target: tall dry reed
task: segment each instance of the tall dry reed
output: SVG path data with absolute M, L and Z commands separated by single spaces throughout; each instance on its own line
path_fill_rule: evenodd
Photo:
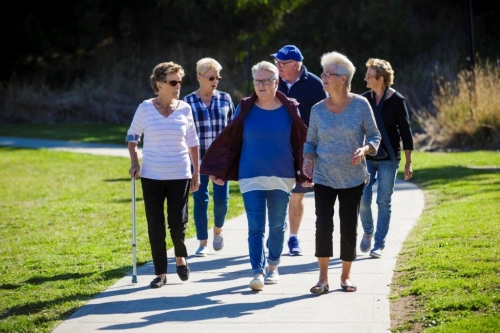
M 466 70 L 460 71 L 454 81 L 449 81 L 440 76 L 436 80 L 437 86 L 432 98 L 433 111 L 422 109 L 416 113 L 416 117 L 424 132 L 417 140 L 423 149 L 432 150 L 441 148 L 466 150 L 483 149 L 500 150 L 500 63 L 487 60 L 483 64 L 478 62 L 472 71 Z

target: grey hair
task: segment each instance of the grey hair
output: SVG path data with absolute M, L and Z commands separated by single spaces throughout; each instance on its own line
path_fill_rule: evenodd
M 321 64 L 324 69 L 325 66 L 334 65 L 336 68 L 336 72 L 343 75 L 347 75 L 347 79 L 346 83 L 349 91 L 351 87 L 351 82 L 356 70 L 355 66 L 353 64 L 345 55 L 335 51 L 323 54 L 321 58 Z
M 265 61 L 261 61 L 253 66 L 251 70 L 252 70 L 252 77 L 255 77 L 256 72 L 263 70 L 273 73 L 273 77 L 274 79 L 278 79 L 279 75 L 279 71 L 277 67 L 273 64 L 271 62 Z

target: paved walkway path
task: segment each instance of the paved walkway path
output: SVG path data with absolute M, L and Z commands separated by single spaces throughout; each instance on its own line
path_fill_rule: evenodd
M 267 331 L 275 333 L 320 332 L 350 333 L 390 332 L 390 306 L 388 298 L 391 281 L 398 254 L 404 240 L 423 210 L 424 200 L 422 191 L 412 183 L 397 181 L 393 201 L 392 223 L 383 257 L 376 260 L 358 250 L 358 256 L 352 267 L 352 281 L 359 287 L 356 293 L 344 293 L 340 287 L 340 273 L 338 220 L 335 216 L 334 257 L 330 260 L 329 277 L 330 293 L 318 296 L 310 294 L 309 289 L 317 282 L 318 276 L 317 262 L 314 256 L 314 234 L 315 230 L 314 199 L 313 194 L 307 194 L 305 200 L 305 213 L 299 236 L 304 250 L 304 256 L 290 257 L 286 245 L 279 268 L 280 280 L 278 285 L 266 285 L 263 292 L 252 292 L 247 285 L 251 279 L 251 271 L 248 256 L 246 215 L 242 215 L 226 222 L 224 229 L 225 246 L 219 253 L 212 250 L 208 257 L 200 258 L 193 256 L 199 242 L 194 239 L 186 240 L 191 276 L 187 282 L 182 282 L 175 273 L 174 255 L 172 250 L 168 251 L 169 262 L 168 266 L 167 285 L 159 289 L 149 289 L 149 282 L 155 277 L 151 261 L 137 270 L 137 283 L 132 283 L 132 275 L 126 276 L 85 305 L 57 327 L 52 333 L 83 333 L 108 331 L 133 332 L 173 332 L 192 333 L 250 332 Z M 125 147 L 95 146 L 96 150 L 78 146 L 75 151 L 89 153 L 102 153 L 107 150 L 109 155 L 129 156 Z M 44 148 L 44 142 L 0 137 L 0 145 L 13 145 L 34 148 Z M 46 149 L 74 150 L 65 144 L 49 141 Z M 363 231 L 359 222 L 358 235 L 362 235 Z M 137 244 L 138 247 L 149 247 L 149 244 Z

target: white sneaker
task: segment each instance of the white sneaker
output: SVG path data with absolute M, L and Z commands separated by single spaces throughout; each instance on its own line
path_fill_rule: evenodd
M 263 274 L 259 273 L 260 274 L 256 274 L 252 280 L 250 282 L 249 286 L 252 290 L 257 291 L 262 291 L 264 288 L 264 278 Z
M 380 249 L 372 249 L 370 252 L 370 256 L 374 258 L 380 258 L 382 257 L 382 253 L 383 249 L 379 248 Z
M 200 246 L 197 250 L 195 254 L 195 256 L 200 257 L 206 257 L 208 255 L 209 251 L 208 247 L 206 246 Z
M 279 281 L 279 275 L 277 267 L 275 270 L 271 271 L 268 270 L 265 276 L 264 280 L 265 284 L 277 284 Z

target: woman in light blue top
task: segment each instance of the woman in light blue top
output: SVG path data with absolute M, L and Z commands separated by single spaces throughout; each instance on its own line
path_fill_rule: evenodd
M 339 209 L 341 242 L 340 257 L 342 261 L 341 286 L 344 291 L 353 292 L 358 289 L 350 280 L 351 263 L 356 257 L 357 229 L 360 201 L 364 186 L 369 178 L 364 157 L 368 154 L 375 155 L 380 143 L 381 137 L 376 125 L 372 109 L 366 98 L 350 93 L 350 84 L 356 68 L 346 56 L 337 52 L 323 54 L 321 61 L 323 72 L 321 76 L 325 91 L 329 94 L 327 98 L 313 106 L 304 149 L 304 159 L 303 170 L 305 175 L 312 178 L 315 185 L 316 229 L 315 243 L 320 273 L 318 283 L 309 290 L 313 293 L 322 294 L 329 291 L 328 278 L 329 258 L 333 256 L 333 244 L 332 240 L 334 208 L 335 200 L 339 199 Z

